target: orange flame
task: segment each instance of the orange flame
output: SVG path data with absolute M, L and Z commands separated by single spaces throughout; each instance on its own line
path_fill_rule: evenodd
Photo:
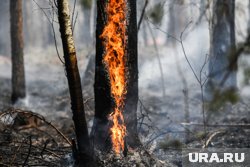
M 111 130 L 113 149 L 117 155 L 122 150 L 124 150 L 124 138 L 126 134 L 126 129 L 122 112 L 124 107 L 124 99 L 126 92 L 126 84 L 125 57 L 126 35 L 126 4 L 125 0 L 109 0 L 106 7 L 107 17 L 107 22 L 104 28 L 104 30 L 100 37 L 105 40 L 104 44 L 105 50 L 104 58 L 103 62 L 105 63 L 109 76 L 111 88 L 111 94 L 114 99 L 115 103 L 115 107 L 113 112 L 111 116 L 113 123 Z

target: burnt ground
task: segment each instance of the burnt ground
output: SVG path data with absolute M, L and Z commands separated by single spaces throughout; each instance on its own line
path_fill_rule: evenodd
M 140 61 L 140 101 L 138 105 L 138 117 L 140 136 L 144 147 L 137 150 L 133 150 L 129 149 L 128 157 L 124 158 L 118 158 L 111 154 L 107 154 L 103 155 L 99 152 L 100 164 L 104 166 L 131 166 L 135 164 L 143 166 L 181 166 L 181 150 L 188 148 L 201 148 L 207 140 L 207 147 L 224 148 L 250 148 L 250 108 L 249 104 L 250 100 L 246 92 L 243 96 L 239 91 L 239 97 L 234 104 L 226 102 L 213 109 L 209 109 L 209 105 L 205 103 L 205 112 L 207 116 L 207 125 L 206 127 L 207 135 L 205 135 L 201 106 L 200 93 L 194 82 L 189 83 L 189 90 L 188 103 L 185 102 L 181 84 L 179 85 L 180 89 L 176 91 L 176 84 L 170 81 L 166 80 L 166 94 L 163 98 L 161 88 L 154 85 L 159 85 L 158 80 L 155 84 L 141 85 L 146 81 L 143 78 L 143 66 L 155 58 Z M 40 53 L 42 58 L 38 60 L 32 55 L 26 55 L 26 70 L 27 98 L 21 100 L 14 106 L 10 104 L 11 85 L 10 76 L 10 70 L 11 66 L 9 58 L 4 58 L 0 65 L 0 115 L 1 119 L 0 130 L 0 162 L 2 166 L 42 165 L 47 166 L 70 166 L 72 160 L 71 155 L 71 148 L 66 138 L 70 139 L 74 136 L 73 131 L 73 124 L 71 119 L 70 102 L 67 87 L 66 79 L 63 67 L 56 55 L 50 56 Z M 93 95 L 87 91 L 84 91 L 85 101 L 84 101 L 89 128 L 91 127 L 94 110 L 93 105 Z M 16 115 L 15 113 L 31 111 L 39 116 L 38 120 L 34 119 L 23 124 L 32 124 L 26 127 L 19 123 L 14 124 Z M 82 53 L 78 55 L 79 63 L 79 67 L 83 67 L 86 63 Z M 79 68 L 82 74 L 84 69 Z M 188 120 L 186 117 L 186 112 L 188 112 Z

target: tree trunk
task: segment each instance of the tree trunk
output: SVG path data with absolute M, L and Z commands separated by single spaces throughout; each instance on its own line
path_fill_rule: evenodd
M 250 34 L 250 0 L 248 3 L 248 19 L 247 32 L 249 36 Z
M 168 34 L 169 34 L 174 37 L 178 39 L 187 22 L 186 15 L 185 17 L 186 12 L 183 10 L 185 2 L 184 0 L 172 0 L 170 4 L 169 5 L 169 17 L 167 30 Z M 177 40 L 170 37 L 167 37 L 167 44 L 173 45 L 175 48 Z
M 128 37 L 127 56 L 127 66 L 128 70 L 127 93 L 125 99 L 125 104 L 124 119 L 126 124 L 127 130 L 127 134 L 126 141 L 129 146 L 133 148 L 137 147 L 140 145 L 140 141 L 138 136 L 137 125 L 137 114 L 138 92 L 138 57 L 137 42 L 138 38 L 137 29 L 137 20 L 136 5 L 136 1 L 132 0 L 128 0 L 128 18 L 129 18 L 127 30 Z
M 95 81 L 94 85 L 95 103 L 95 115 L 94 122 L 91 134 L 92 137 L 96 148 L 102 150 L 108 150 L 112 147 L 111 146 L 109 127 L 109 122 L 108 117 L 109 115 L 112 111 L 112 101 L 109 82 L 104 64 L 103 63 L 103 57 L 104 49 L 103 42 L 100 38 L 101 33 L 102 34 L 105 24 L 104 15 L 106 0 L 104 1 L 97 1 L 97 7 L 96 40 L 96 49 L 95 72 Z
M 83 34 L 85 42 L 85 43 L 87 47 L 92 45 L 91 30 L 90 20 L 91 18 L 90 19 L 91 12 L 90 14 L 91 10 L 87 8 L 85 8 L 83 9 L 84 17 L 84 30 Z
M 60 31 L 62 40 L 64 55 L 65 64 L 67 76 L 70 95 L 71 101 L 71 107 L 73 114 L 73 119 L 75 127 L 75 130 L 78 148 L 77 157 L 76 159 L 79 166 L 87 165 L 91 166 L 93 162 L 93 152 L 88 135 L 88 130 L 85 115 L 83 102 L 82 91 L 79 72 L 78 70 L 76 54 L 72 33 L 68 2 L 67 0 L 57 0 L 58 8 L 58 18 L 60 27 Z
M 9 1 L 2 1 L 0 7 L 0 22 L 2 26 L 1 25 L 0 34 L 0 55 L 4 55 L 5 56 L 10 55 L 10 49 L 11 51 L 10 42 L 10 36 L 8 36 L 9 34 L 10 29 L 9 28 L 9 24 L 7 24 L 9 21 L 10 14 L 9 9 L 10 11 L 9 5 L 10 7 Z
M 234 20 L 235 16 L 234 17 L 235 0 L 215 0 L 213 6 L 213 15 L 211 29 L 210 34 L 211 38 L 210 45 L 210 55 L 211 57 L 209 63 L 209 78 L 208 82 L 206 86 L 206 99 L 211 100 L 216 92 L 218 91 L 222 92 L 228 90 L 236 89 L 236 69 L 229 69 L 229 64 L 232 57 L 230 57 L 235 50 L 235 24 Z M 224 77 L 229 73 L 228 77 Z M 225 83 L 222 86 L 221 83 Z
M 94 89 L 95 95 L 95 117 L 91 135 L 98 149 L 110 151 L 108 150 L 111 148 L 110 133 L 110 127 L 108 118 L 113 109 L 114 105 L 111 95 L 110 82 L 109 84 L 108 74 L 103 63 L 104 48 L 103 41 L 99 38 L 103 31 L 105 24 L 105 17 L 104 12 L 107 1 L 97 1 L 97 14 L 96 37 L 96 56 L 95 79 Z M 129 18 L 127 28 L 128 42 L 126 48 L 127 53 L 126 55 L 127 77 L 127 93 L 125 99 L 124 117 L 127 130 L 127 135 L 126 140 L 128 145 L 132 147 L 136 147 L 140 144 L 137 132 L 137 113 L 138 91 L 138 76 L 137 53 L 137 31 L 136 8 L 136 1 L 132 0 L 128 0 L 128 11 L 127 18 Z
M 90 16 L 91 14 L 90 19 L 91 17 L 90 24 L 90 29 L 91 37 L 93 41 L 95 40 L 94 37 L 95 37 L 95 33 L 96 19 L 97 14 L 96 9 L 96 3 L 98 3 L 94 0 L 92 0 L 91 11 L 91 13 Z
M 11 99 L 14 104 L 18 98 L 22 98 L 25 97 L 25 77 L 23 51 L 24 44 L 23 43 L 23 32 L 22 5 L 22 0 L 11 0 L 10 3 L 10 20 L 11 26 L 10 24 L 11 40 L 11 44 L 12 64 L 12 94 Z

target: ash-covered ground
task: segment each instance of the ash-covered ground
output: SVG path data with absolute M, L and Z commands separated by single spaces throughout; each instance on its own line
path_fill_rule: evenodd
M 141 155 L 147 157 L 145 150 L 152 155 L 159 166 L 166 166 L 165 161 L 177 166 L 181 166 L 181 153 L 182 149 L 191 148 L 213 147 L 232 148 L 250 148 L 250 130 L 249 126 L 250 122 L 250 99 L 249 72 L 250 62 L 249 55 L 243 53 L 238 63 L 239 67 L 237 72 L 238 92 L 237 97 L 233 97 L 233 104 L 225 100 L 217 100 L 216 106 L 212 108 L 208 103 L 202 101 L 200 85 L 197 81 L 184 55 L 184 51 L 196 75 L 201 74 L 201 79 L 206 80 L 207 64 L 205 64 L 204 69 L 201 71 L 206 58 L 209 53 L 209 27 L 207 22 L 204 18 L 200 24 L 196 25 L 196 18 L 189 17 L 187 20 L 192 22 L 183 33 L 183 49 L 178 41 L 173 45 L 168 45 L 167 34 L 158 29 L 158 27 L 149 23 L 154 35 L 157 48 L 154 47 L 154 41 L 152 37 L 148 37 L 147 47 L 143 41 L 143 34 L 142 29 L 139 33 L 139 46 L 138 50 L 139 66 L 139 90 L 138 115 L 138 126 L 141 140 L 143 144 L 143 151 L 130 150 L 131 156 L 118 164 L 123 165 L 124 162 L 143 164 L 147 167 L 147 162 L 142 161 Z M 26 47 L 24 52 L 26 85 L 27 94 L 26 98 L 19 101 L 14 106 L 10 104 L 11 88 L 11 62 L 10 55 L 0 55 L 0 114 L 11 107 L 27 110 L 37 113 L 45 117 L 46 121 L 53 123 L 70 139 L 73 135 L 73 123 L 71 118 L 70 101 L 64 66 L 60 61 L 53 45 L 46 48 L 40 47 Z M 77 36 L 78 41 L 76 42 L 78 63 L 83 83 L 83 89 L 84 101 L 89 130 L 91 129 L 94 112 L 94 106 L 93 83 L 94 72 L 92 69 L 87 76 L 85 72 L 90 58 L 94 56 L 94 46 L 90 47 L 82 47 L 82 36 Z M 236 18 L 236 36 L 237 42 L 244 41 L 246 29 L 246 21 L 247 17 L 245 7 L 244 10 L 237 10 L 236 13 L 241 16 Z M 57 153 L 61 157 L 68 155 L 71 151 L 67 144 L 60 138 Z M 117 160 L 107 155 L 100 158 L 111 160 L 114 164 Z M 237 1 L 238 9 L 248 1 Z M 26 143 L 25 151 L 29 152 L 29 142 Z M 59 46 L 60 56 L 63 56 L 61 46 Z M 81 25 L 78 25 L 78 30 L 76 34 L 81 31 Z M 204 120 L 203 113 L 206 117 L 206 126 L 204 126 Z M 102 164 L 107 165 L 107 161 L 103 160 Z M 66 152 L 59 152 L 65 147 Z M 34 24 L 41 25 L 41 23 L 34 22 Z M 13 133 L 16 138 L 21 137 Z M 83 22 L 80 16 L 78 21 Z M 12 153 L 16 150 L 7 150 Z M 36 8 L 35 3 L 32 8 Z M 41 148 L 44 142 L 41 142 Z M 55 147 L 53 144 L 49 147 Z M 4 153 L 2 149 L 0 153 Z M 185 26 L 181 28 L 184 30 Z
M 158 159 L 172 163 L 181 167 L 181 150 L 187 148 L 200 148 L 204 146 L 204 143 L 210 136 L 219 131 L 208 143 L 208 147 L 243 148 L 250 148 L 250 139 L 249 125 L 250 121 L 250 113 L 249 100 L 250 102 L 249 86 L 241 84 L 243 77 L 243 68 L 239 68 L 238 77 L 239 86 L 238 97 L 234 104 L 228 102 L 222 103 L 216 108 L 210 109 L 209 104 L 201 101 L 201 90 L 180 48 L 181 46 L 177 44 L 175 51 L 170 47 L 159 46 L 159 57 L 156 56 L 155 47 L 139 48 L 139 90 L 140 88 L 138 107 L 138 126 L 142 143 L 146 149 Z M 54 123 L 69 137 L 73 136 L 73 126 L 71 118 L 70 101 L 64 67 L 55 53 L 54 48 L 47 50 L 32 50 L 32 54 L 25 50 L 25 64 L 27 97 L 21 100 L 14 106 L 10 105 L 11 85 L 11 61 L 9 57 L 0 56 L 0 78 L 1 88 L 0 108 L 2 112 L 10 107 L 19 108 L 25 110 L 30 110 L 36 113 L 43 115 L 47 121 Z M 184 44 L 188 58 L 194 67 L 196 73 L 198 73 L 209 48 L 195 49 L 188 47 L 190 42 L 203 47 L 209 44 L 203 39 L 209 37 L 203 36 L 205 28 L 201 28 L 196 31 L 202 35 L 194 40 L 191 35 L 187 35 Z M 89 82 L 83 89 L 85 107 L 89 128 L 91 128 L 94 112 L 94 105 L 93 92 L 90 92 L 93 82 Z M 84 73 L 90 57 L 94 55 L 94 51 L 85 49 L 87 50 L 77 53 L 79 68 L 84 81 L 86 76 Z M 206 131 L 209 135 L 205 138 L 204 121 L 203 116 L 202 103 L 205 107 L 204 110 L 207 122 Z M 160 72 L 158 57 L 160 61 L 163 71 L 163 80 Z M 248 57 L 245 54 L 241 61 L 247 62 Z M 164 84 L 165 91 L 163 91 L 162 80 Z M 246 126 L 237 127 L 238 124 Z M 219 125 L 212 127 L 209 125 Z M 93 74 L 87 77 L 93 77 Z

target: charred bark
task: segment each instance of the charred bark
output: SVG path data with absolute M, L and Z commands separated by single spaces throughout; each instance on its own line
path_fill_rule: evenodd
M 105 12 L 104 14 L 106 3 L 108 1 L 97 1 L 97 14 L 96 37 L 96 56 L 95 79 L 94 89 L 95 97 L 95 115 L 94 124 L 92 130 L 92 135 L 95 146 L 99 149 L 108 151 L 111 147 L 110 134 L 110 127 L 108 118 L 114 107 L 114 103 L 111 94 L 110 89 L 110 85 L 107 72 L 103 63 L 103 59 L 104 51 L 103 41 L 99 38 L 102 33 L 105 25 Z M 127 128 L 127 132 L 126 143 L 131 147 L 135 148 L 140 144 L 137 131 L 137 113 L 138 91 L 138 82 L 137 47 L 137 31 L 136 8 L 136 1 L 132 0 L 128 0 L 128 12 L 127 16 L 129 19 L 127 27 L 128 42 L 126 48 L 127 55 L 126 59 L 127 73 L 127 93 L 125 99 L 125 104 L 124 115 L 125 123 Z
M 87 123 L 86 122 L 83 101 L 82 91 L 79 72 L 77 64 L 77 61 L 75 47 L 73 39 L 69 10 L 68 1 L 66 0 L 57 0 L 58 10 L 58 18 L 60 27 L 60 31 L 62 40 L 64 54 L 65 64 L 71 101 L 71 107 L 73 114 L 73 119 L 74 123 L 78 149 L 77 154 L 76 161 L 79 166 L 94 166 L 93 159 L 93 149 L 90 144 L 88 133 Z
M 127 79 L 128 77 L 127 84 L 127 93 L 125 99 L 125 105 L 124 118 L 127 129 L 127 134 L 126 141 L 129 146 L 133 148 L 137 147 L 140 145 L 140 141 L 138 136 L 137 125 L 137 115 L 138 93 L 138 58 L 137 39 L 138 41 L 137 32 L 137 22 L 136 5 L 136 1 L 132 0 L 128 0 L 128 17 L 129 19 L 127 27 L 128 42 L 127 47 L 127 66 L 128 74 Z
M 12 92 L 11 99 L 14 104 L 16 102 L 18 98 L 22 98 L 26 96 L 25 89 L 25 76 L 24 65 L 24 61 L 23 46 L 24 48 L 23 39 L 23 28 L 22 7 L 22 0 L 11 0 L 10 3 L 10 20 L 11 26 L 10 24 L 11 40 L 11 45 L 12 65 Z
M 106 70 L 104 65 L 103 62 L 104 49 L 103 42 L 100 38 L 101 33 L 102 34 L 105 24 L 105 12 L 104 14 L 106 1 L 97 1 L 97 5 L 96 36 L 96 49 L 95 72 L 95 81 L 94 85 L 95 103 L 95 115 L 94 122 L 91 134 L 95 147 L 101 150 L 109 150 L 111 147 L 111 145 L 109 127 L 109 122 L 108 117 L 109 115 L 112 111 L 112 99 L 110 89 L 109 79 L 108 79 Z

